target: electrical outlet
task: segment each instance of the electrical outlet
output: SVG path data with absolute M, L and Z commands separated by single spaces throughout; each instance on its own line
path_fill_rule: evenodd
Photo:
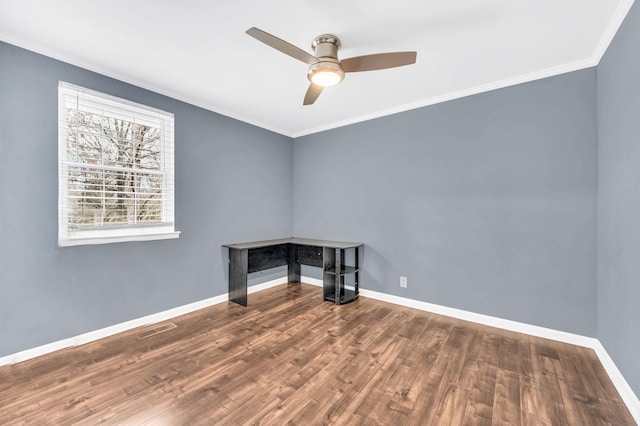
M 400 287 L 405 288 L 407 288 L 407 277 L 403 276 L 401 276 L 400 279 Z

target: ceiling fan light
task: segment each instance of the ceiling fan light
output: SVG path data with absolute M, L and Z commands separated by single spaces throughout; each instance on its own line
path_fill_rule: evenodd
M 340 76 L 333 70 L 320 70 L 312 74 L 311 80 L 314 84 L 325 87 L 329 86 L 333 86 L 337 84 L 342 80 Z
M 312 65 L 309 69 L 308 78 L 313 84 L 324 87 L 333 86 L 338 84 L 344 79 L 344 73 L 339 64 L 332 62 L 320 62 Z

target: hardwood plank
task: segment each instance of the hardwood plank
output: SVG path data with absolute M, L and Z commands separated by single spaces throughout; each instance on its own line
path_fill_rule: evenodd
M 520 392 L 519 374 L 512 371 L 500 368 L 497 370 L 494 403 L 492 415 L 492 424 L 499 425 L 521 425 Z
M 493 412 L 497 375 L 500 350 L 500 337 L 493 335 L 484 335 L 480 344 L 481 349 L 475 362 L 477 363 L 475 377 L 471 391 L 469 400 L 465 408 L 465 418 L 472 419 L 474 424 L 491 424 L 493 417 Z
M 343 306 L 322 302 L 322 288 L 304 285 L 283 285 L 251 295 L 248 309 L 233 303 L 220 304 L 165 322 L 140 328 L 74 348 L 69 348 L 15 365 L 0 367 L 0 424 L 250 424 L 485 425 L 500 424 L 529 425 L 598 424 L 631 425 L 635 423 L 592 350 L 484 326 L 365 298 Z

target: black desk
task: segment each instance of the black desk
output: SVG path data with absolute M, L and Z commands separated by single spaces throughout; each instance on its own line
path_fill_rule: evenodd
M 359 293 L 359 266 L 363 244 L 357 243 L 297 238 L 286 238 L 282 239 L 223 245 L 229 249 L 229 300 L 247 307 L 247 274 L 281 266 L 288 265 L 288 280 L 291 284 L 300 282 L 300 265 L 309 265 L 323 268 L 323 294 L 324 300 L 329 300 L 339 304 L 350 302 L 356 299 Z M 346 279 L 352 280 L 354 284 L 350 286 L 345 284 Z

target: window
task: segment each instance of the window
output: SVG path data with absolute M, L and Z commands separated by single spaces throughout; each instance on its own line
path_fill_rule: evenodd
M 60 81 L 59 86 L 59 133 L 58 138 L 59 162 L 59 246 L 175 238 L 179 236 L 174 227 L 174 118 L 172 114 L 99 93 Z

